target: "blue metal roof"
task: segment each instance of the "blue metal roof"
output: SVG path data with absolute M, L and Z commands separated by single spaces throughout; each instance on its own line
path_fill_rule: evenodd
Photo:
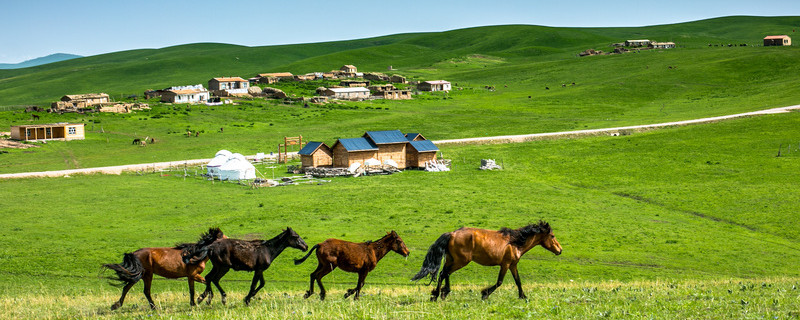
M 421 135 L 418 133 L 407 133 L 405 135 L 408 141 L 412 141 L 417 137 Z
M 385 131 L 368 131 L 364 134 L 368 137 L 376 144 L 404 143 L 408 142 L 407 138 L 402 133 L 400 130 L 389 130 Z
M 408 142 L 412 145 L 413 148 L 419 152 L 439 151 L 438 147 L 436 147 L 432 141 L 428 140 L 422 140 L 420 141 L 412 141 Z
M 322 145 L 325 143 L 311 141 L 306 144 L 298 153 L 298 154 L 303 155 L 310 155 L 315 151 Z
M 362 137 L 360 138 L 353 138 L 339 139 L 338 142 L 341 143 L 348 152 L 359 151 L 371 151 L 378 150 L 378 147 L 367 138 Z

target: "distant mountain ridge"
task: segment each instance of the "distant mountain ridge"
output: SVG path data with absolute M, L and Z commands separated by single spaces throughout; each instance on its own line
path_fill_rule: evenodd
M 0 69 L 15 69 L 24 68 L 42 65 L 51 63 L 79 58 L 84 56 L 62 53 L 56 53 L 50 55 L 29 60 L 14 64 L 4 63 L 0 63 Z

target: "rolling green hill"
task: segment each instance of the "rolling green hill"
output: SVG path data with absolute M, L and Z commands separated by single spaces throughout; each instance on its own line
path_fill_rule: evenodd
M 679 24 L 632 28 L 558 28 L 522 25 L 479 27 L 435 33 L 403 34 L 367 39 L 323 43 L 256 47 L 247 47 L 223 44 L 193 44 L 157 49 L 148 49 L 117 52 L 17 70 L 0 70 L 0 105 L 46 104 L 65 94 L 92 92 L 106 92 L 116 96 L 123 94 L 140 93 L 149 88 L 159 88 L 174 85 L 202 83 L 215 76 L 228 75 L 250 76 L 260 72 L 283 71 L 302 73 L 334 69 L 343 64 L 355 64 L 363 71 L 383 71 L 390 64 L 412 75 L 414 70 L 459 57 L 476 54 L 502 57 L 512 64 L 523 62 L 545 61 L 569 58 L 588 48 L 608 49 L 610 44 L 632 38 L 648 38 L 661 41 L 674 41 L 684 48 L 699 48 L 711 43 L 737 43 L 758 44 L 765 34 L 791 34 L 793 29 L 800 26 L 800 17 L 726 17 Z

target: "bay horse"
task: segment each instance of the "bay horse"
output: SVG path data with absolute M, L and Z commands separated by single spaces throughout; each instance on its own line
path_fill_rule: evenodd
M 122 306 L 127 293 L 131 287 L 140 280 L 144 280 L 144 294 L 148 301 L 151 308 L 155 310 L 155 305 L 151 297 L 150 291 L 153 274 L 172 279 L 187 277 L 190 294 L 190 305 L 194 306 L 194 281 L 205 282 L 204 278 L 200 275 L 205 268 L 206 258 L 200 258 L 192 264 L 183 263 L 183 256 L 194 256 L 202 254 L 199 250 L 218 240 L 227 238 L 219 228 L 210 228 L 208 232 L 203 234 L 196 244 L 186 243 L 173 247 L 143 248 L 131 253 L 125 253 L 121 264 L 104 264 L 103 267 L 115 271 L 116 277 L 111 280 L 120 281 L 123 289 L 120 299 L 111 306 L 111 310 L 115 310 Z
M 436 274 L 441 264 L 442 257 L 446 255 L 445 264 L 441 271 L 436 288 L 432 292 L 431 301 L 436 301 L 439 296 L 444 300 L 450 292 L 450 275 L 472 261 L 485 266 L 500 266 L 500 270 L 496 284 L 482 290 L 482 299 L 487 299 L 502 283 L 506 272 L 510 270 L 518 288 L 520 299 L 526 299 L 517 269 L 517 265 L 522 255 L 538 244 L 557 255 L 561 254 L 562 250 L 561 246 L 556 239 L 549 224 L 543 221 L 537 223 L 528 225 L 518 229 L 502 228 L 498 231 L 472 228 L 461 228 L 452 232 L 442 234 L 430 247 L 425 257 L 421 270 L 412 278 L 413 282 L 431 275 L 431 282 L 436 281 Z M 442 289 L 442 281 L 446 283 Z
M 291 228 L 287 228 L 279 235 L 269 240 L 252 240 L 226 239 L 215 242 L 206 247 L 207 255 L 213 265 L 212 269 L 206 276 L 206 289 L 197 299 L 198 304 L 207 296 L 209 305 L 213 297 L 212 282 L 221 293 L 221 302 L 226 305 L 226 294 L 219 284 L 220 279 L 231 269 L 238 271 L 254 271 L 254 275 L 251 283 L 250 290 L 244 300 L 245 304 L 249 305 L 250 300 L 265 284 L 263 273 L 282 252 L 288 246 L 305 252 L 308 248 L 304 240 Z
M 314 292 L 314 282 L 316 281 L 320 289 L 320 300 L 325 300 L 326 291 L 322 284 L 321 279 L 338 267 L 346 272 L 359 273 L 357 285 L 354 289 L 348 289 L 344 297 L 345 299 L 354 294 L 353 299 L 358 300 L 367 275 L 389 251 L 393 251 L 405 257 L 409 255 L 409 250 L 396 232 L 392 231 L 377 241 L 369 241 L 362 243 L 356 243 L 335 239 L 328 239 L 323 242 L 312 247 L 308 254 L 302 258 L 294 260 L 295 266 L 303 263 L 316 248 L 318 265 L 315 271 L 310 274 L 310 289 L 305 293 L 304 298 L 311 296 Z

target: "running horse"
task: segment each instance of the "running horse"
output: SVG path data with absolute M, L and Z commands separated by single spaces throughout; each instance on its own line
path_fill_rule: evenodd
M 205 263 L 208 259 L 202 249 L 218 240 L 227 238 L 219 228 L 210 228 L 208 232 L 203 234 L 198 242 L 194 244 L 188 243 L 180 244 L 174 247 L 143 248 L 131 253 L 125 253 L 121 264 L 104 264 L 103 267 L 115 271 L 117 276 L 111 280 L 120 281 L 123 288 L 121 298 L 110 307 L 112 311 L 122 306 L 126 295 L 132 286 L 140 280 L 144 280 L 144 294 L 148 301 L 151 308 L 155 310 L 155 305 L 151 297 L 150 291 L 153 273 L 170 279 L 187 277 L 190 293 L 190 305 L 194 306 L 194 281 L 204 283 L 205 279 L 201 275 L 205 267 Z M 190 264 L 186 264 L 182 261 L 184 256 L 193 257 L 196 261 Z
M 208 296 L 207 304 L 210 304 L 213 297 L 212 282 L 221 293 L 221 303 L 226 304 L 226 294 L 218 282 L 230 270 L 255 271 L 251 284 L 250 290 L 244 300 L 245 304 L 249 305 L 251 299 L 265 284 L 263 273 L 280 254 L 288 247 L 306 251 L 308 247 L 304 240 L 291 228 L 287 228 L 279 235 L 269 240 L 250 240 L 226 239 L 215 242 L 203 249 L 213 265 L 212 269 L 206 276 L 206 289 L 198 298 L 197 303 L 201 302 Z M 191 262 L 198 257 L 184 257 L 184 262 Z
M 487 299 L 502 283 L 507 271 L 510 270 L 518 288 L 520 299 L 526 299 L 521 283 L 517 267 L 520 257 L 538 244 L 557 255 L 561 254 L 562 250 L 561 246 L 556 239 L 549 224 L 543 221 L 537 223 L 528 225 L 518 229 L 502 228 L 498 231 L 472 228 L 463 228 L 443 234 L 431 245 L 425 257 L 421 270 L 412 278 L 413 282 L 431 275 L 431 282 L 436 281 L 436 274 L 440 267 L 442 258 L 446 255 L 445 264 L 441 271 L 436 288 L 432 292 L 431 301 L 435 301 L 440 297 L 444 300 L 450 292 L 450 275 L 454 272 L 473 261 L 483 266 L 500 266 L 500 270 L 496 284 L 482 290 L 482 299 Z M 444 280 L 445 286 L 441 288 Z
M 320 299 L 324 301 L 326 293 L 320 279 L 338 267 L 345 271 L 359 274 L 357 285 L 354 289 L 348 289 L 344 297 L 345 299 L 354 294 L 353 299 L 358 300 L 367 275 L 389 251 L 393 251 L 405 257 L 409 256 L 409 250 L 396 232 L 392 231 L 377 241 L 369 241 L 362 243 L 356 243 L 335 239 L 329 239 L 312 247 L 308 254 L 302 258 L 295 260 L 295 266 L 303 263 L 316 248 L 318 263 L 316 270 L 310 274 L 310 288 L 303 297 L 307 298 L 314 293 L 314 282 L 316 281 L 320 288 Z

